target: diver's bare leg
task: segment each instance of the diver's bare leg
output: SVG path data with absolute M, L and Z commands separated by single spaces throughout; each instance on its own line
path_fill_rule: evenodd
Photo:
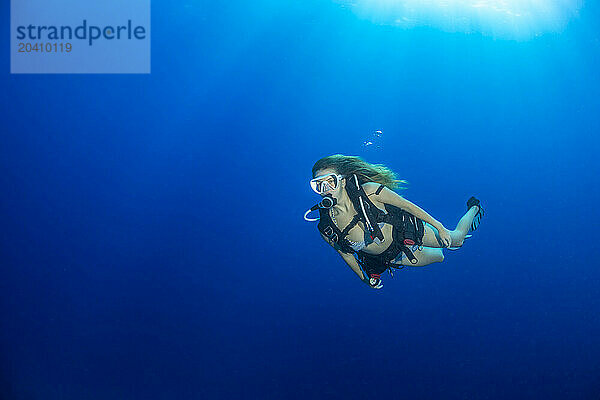
M 479 206 L 473 206 L 460 220 L 454 230 L 450 232 L 451 234 L 452 243 L 451 246 L 454 247 L 460 247 L 463 243 L 464 240 L 479 209 Z
M 473 206 L 460 220 L 454 230 L 450 231 L 452 242 L 451 247 L 459 247 L 462 245 L 465 238 L 476 215 L 478 210 L 478 206 Z M 443 247 L 439 239 L 438 230 L 432 226 L 426 223 L 425 226 L 425 231 L 423 239 L 423 245 L 428 247 L 439 248 Z
M 419 250 L 412 251 L 418 262 L 413 265 L 410 261 L 406 256 L 403 256 L 401 264 L 405 266 L 422 267 L 433 263 L 440 262 L 444 260 L 443 250 L 440 248 L 423 247 Z

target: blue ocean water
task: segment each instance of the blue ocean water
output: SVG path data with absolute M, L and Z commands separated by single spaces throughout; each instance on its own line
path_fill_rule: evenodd
M 520 39 L 427 26 L 401 28 L 362 16 L 337 1 L 188 2 L 152 4 L 152 73 L 148 75 L 9 75 L 8 26 L 3 25 L 1 88 L 2 142 L 0 146 L 2 221 L 0 299 L 0 398 L 13 400 L 402 398 L 408 399 L 598 399 L 600 395 L 600 251 L 597 243 L 600 101 L 598 6 L 588 0 L 563 28 Z M 398 271 L 381 292 L 367 288 L 319 236 L 315 225 L 304 221 L 301 214 L 318 200 L 308 184 L 314 161 L 332 153 L 362 155 L 367 161 L 387 164 L 411 184 L 402 194 L 452 229 L 464 212 L 470 195 L 481 197 L 487 211 L 481 226 L 460 251 L 447 252 L 444 263 Z M 383 132 L 381 147 L 362 146 L 377 129 Z M 8 21 L 9 5 L 1 5 L 3 20 Z

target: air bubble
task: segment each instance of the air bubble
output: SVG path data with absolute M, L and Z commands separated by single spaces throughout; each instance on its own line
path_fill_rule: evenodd
M 383 134 L 383 130 L 376 130 L 369 135 L 368 140 L 363 141 L 363 147 L 373 149 L 378 149 L 382 147 Z

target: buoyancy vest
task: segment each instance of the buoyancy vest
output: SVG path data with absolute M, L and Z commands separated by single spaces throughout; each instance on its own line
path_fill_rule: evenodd
M 320 218 L 318 225 L 319 231 L 333 243 L 335 248 L 345 253 L 353 253 L 363 268 L 369 266 L 369 269 L 380 269 L 384 271 L 390 266 L 390 262 L 403 252 L 413 265 L 417 260 L 411 249 L 421 246 L 424 233 L 424 226 L 423 221 L 404 210 L 389 204 L 384 204 L 387 213 L 376 207 L 366 194 L 359 182 L 357 176 L 354 174 L 346 178 L 346 189 L 349 197 L 357 213 L 346 227 L 342 230 L 334 223 L 330 215 L 329 209 L 319 208 Z M 382 243 L 385 239 L 379 225 L 380 221 L 392 225 L 392 242 L 385 251 L 378 255 L 369 254 L 363 251 L 355 251 L 346 238 L 349 232 L 360 220 L 363 224 L 366 231 L 373 240 L 377 239 Z M 375 193 L 379 194 L 385 185 L 380 185 Z

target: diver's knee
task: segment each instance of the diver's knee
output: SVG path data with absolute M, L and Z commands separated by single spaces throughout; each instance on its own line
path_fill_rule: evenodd
M 439 251 L 437 257 L 436 262 L 443 262 L 444 260 L 444 255 L 442 249 L 439 249 Z
M 444 256 L 443 252 L 441 248 L 428 248 L 424 256 L 425 265 L 435 263 L 441 262 L 444 260 Z
M 431 263 L 444 261 L 444 252 L 441 250 L 443 249 L 431 249 L 432 251 L 429 255 L 429 259 Z

